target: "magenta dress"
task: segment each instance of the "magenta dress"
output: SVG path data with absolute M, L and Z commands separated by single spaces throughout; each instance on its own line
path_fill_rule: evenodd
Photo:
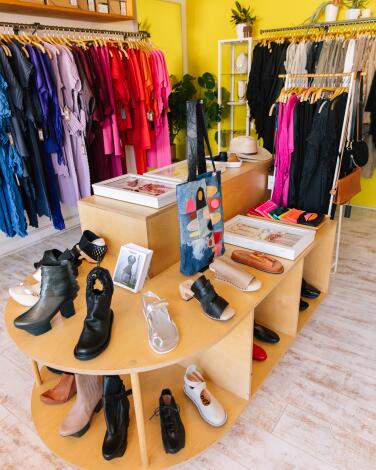
M 156 94 L 159 114 L 154 121 L 154 137 L 151 148 L 147 152 L 148 168 L 159 168 L 171 164 L 171 153 L 169 133 L 168 119 L 167 115 L 168 111 L 168 99 L 171 92 L 171 86 L 164 54 L 160 51 L 156 50 L 151 52 L 151 58 L 154 92 Z
M 272 199 L 278 206 L 284 207 L 288 207 L 288 200 L 291 162 L 291 157 L 294 150 L 294 109 L 299 100 L 296 95 L 292 95 L 286 104 L 280 102 L 278 109 L 278 125 L 275 144 L 275 180 Z

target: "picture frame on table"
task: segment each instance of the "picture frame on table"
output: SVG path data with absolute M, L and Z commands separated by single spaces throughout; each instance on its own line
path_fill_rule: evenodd
M 131 174 L 127 174 L 117 177 L 98 183 L 92 184 L 94 195 L 105 197 L 122 201 L 141 205 L 158 209 L 170 204 L 176 201 L 176 185 L 163 181 L 159 181 L 139 175 Z
M 187 162 L 188 161 L 185 160 L 160 168 L 153 170 L 143 174 L 144 177 L 149 178 L 160 181 L 164 181 L 175 184 L 179 184 L 187 182 L 188 178 L 188 169 Z M 215 162 L 216 169 L 221 171 L 223 174 L 226 170 L 226 162 Z M 213 170 L 211 161 L 207 159 L 207 170 L 208 172 Z
M 315 239 L 316 232 L 309 229 L 279 224 L 275 222 L 263 219 L 257 219 L 239 215 L 230 220 L 225 223 L 225 228 L 224 241 L 229 244 L 245 248 L 262 252 L 291 260 L 295 260 Z
M 118 286 L 129 290 L 134 293 L 138 292 L 143 288 L 148 272 L 153 253 L 153 251 L 132 243 L 129 243 L 121 247 L 118 258 L 113 277 L 114 284 Z

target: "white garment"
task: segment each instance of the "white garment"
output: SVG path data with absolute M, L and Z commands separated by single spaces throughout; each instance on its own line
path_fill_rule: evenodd
M 348 44 L 348 46 L 345 61 L 343 73 L 350 73 L 353 71 L 356 43 L 356 39 L 351 39 Z M 343 85 L 344 87 L 348 87 L 350 85 L 351 79 L 350 77 L 344 77 L 343 81 Z

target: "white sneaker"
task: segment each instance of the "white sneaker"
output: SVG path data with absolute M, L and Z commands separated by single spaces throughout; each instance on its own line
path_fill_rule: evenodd
M 207 388 L 206 383 L 198 370 L 196 365 L 192 365 L 187 368 L 184 378 L 184 392 L 196 406 L 203 420 L 214 427 L 221 427 L 227 422 L 227 414 L 223 407 Z
M 9 293 L 12 298 L 18 303 L 24 306 L 31 307 L 35 305 L 38 301 L 40 296 L 41 285 L 40 283 L 32 284 L 25 284 L 21 283 L 20 285 L 15 287 L 9 288 Z

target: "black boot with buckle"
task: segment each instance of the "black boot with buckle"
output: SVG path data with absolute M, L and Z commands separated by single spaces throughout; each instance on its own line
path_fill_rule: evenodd
M 126 392 L 124 385 L 119 376 L 104 376 L 104 391 L 103 396 L 104 408 L 104 412 L 107 429 L 105 435 L 102 448 L 102 455 L 106 460 L 110 460 L 123 456 L 127 447 L 127 439 L 129 423 L 129 411 L 130 405 L 128 397 L 131 391 Z

